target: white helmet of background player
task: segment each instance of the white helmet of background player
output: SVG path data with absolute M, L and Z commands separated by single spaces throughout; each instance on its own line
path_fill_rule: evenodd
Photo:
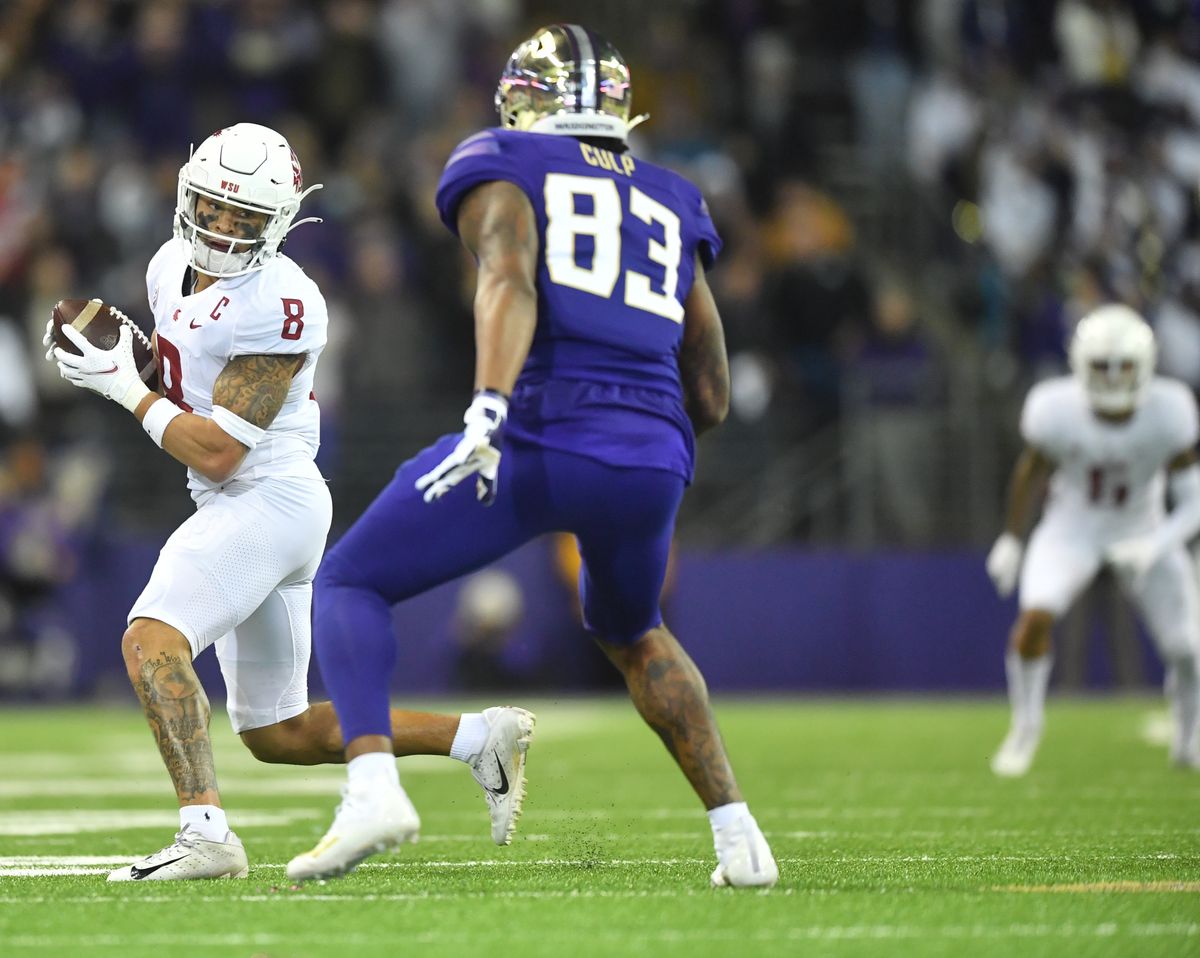
M 215 132 L 196 149 L 179 171 L 174 233 L 188 242 L 191 250 L 190 265 L 199 272 L 218 277 L 240 276 L 262 268 L 278 253 L 291 229 L 305 222 L 321 222 L 315 217 L 293 223 L 303 199 L 322 185 L 318 183 L 304 190 L 301 165 L 285 138 L 274 130 L 253 123 L 241 123 Z M 266 222 L 257 236 L 250 239 L 234 238 L 202 228 L 196 221 L 196 201 L 199 196 L 267 216 Z
M 1138 313 L 1125 305 L 1109 304 L 1096 309 L 1079 320 L 1070 346 L 1069 359 L 1073 373 L 1083 386 L 1094 409 L 1100 413 L 1121 414 L 1131 412 L 1140 401 L 1153 375 L 1156 359 L 1156 344 L 1152 329 Z
M 555 24 L 542 28 L 515 49 L 501 76 L 494 100 L 503 127 L 537 133 L 614 138 L 625 141 L 628 131 L 647 118 L 645 114 L 631 120 L 631 93 L 629 69 L 623 57 L 608 40 L 577 24 Z

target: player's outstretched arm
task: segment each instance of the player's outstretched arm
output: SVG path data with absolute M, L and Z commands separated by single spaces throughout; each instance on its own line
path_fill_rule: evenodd
M 697 435 L 723 422 L 728 412 L 730 392 L 730 377 L 723 330 L 718 310 L 707 281 L 701 261 L 697 255 L 694 282 L 685 303 L 683 338 L 679 355 L 679 365 L 685 400 L 685 408 Z
M 213 415 L 211 419 L 193 414 L 182 414 L 175 417 L 162 434 L 162 448 L 175 458 L 214 482 L 222 482 L 234 474 L 244 457 L 260 440 L 281 409 L 286 397 L 293 377 L 303 364 L 305 355 L 249 355 L 233 358 L 217 377 L 213 389 Z
M 1045 488 L 1046 483 L 1054 469 L 1054 463 L 1033 446 L 1026 446 L 1015 464 L 1010 482 L 1005 530 L 992 547 L 986 561 L 987 571 L 1001 597 L 1007 597 L 1015 589 L 1023 556 L 1024 538 Z

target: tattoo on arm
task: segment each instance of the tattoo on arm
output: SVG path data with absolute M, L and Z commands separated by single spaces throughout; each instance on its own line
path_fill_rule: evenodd
M 206 695 L 189 663 L 177 656 L 165 652 L 162 657 L 143 661 L 135 681 L 135 687 L 162 757 L 181 801 L 185 803 L 212 797 L 218 790 L 208 729 L 210 709 Z
M 717 307 L 705 278 L 702 260 L 697 253 L 695 260 L 695 280 L 685 302 L 684 328 L 678 359 L 686 411 L 693 424 L 697 434 L 721 422 L 727 413 L 730 395 L 730 377 L 724 333 Z
M 685 336 L 680 348 L 679 366 L 687 410 L 693 420 L 700 418 L 703 411 L 717 404 L 715 393 L 723 386 L 728 391 L 728 363 L 725 352 L 723 332 L 719 326 L 706 328 L 692 337 Z
M 458 229 L 464 245 L 479 261 L 481 266 L 526 277 L 532 285 L 535 276 L 539 244 L 537 225 L 532 206 L 523 191 L 514 184 L 504 181 L 492 181 L 472 190 L 461 204 L 458 215 Z
M 460 207 L 458 222 L 461 239 L 478 261 L 478 275 L 473 308 L 476 340 L 475 389 L 490 388 L 510 393 L 526 359 L 537 321 L 537 300 L 536 277 L 539 249 L 537 222 L 530 201 L 518 187 L 509 182 L 493 181 L 479 186 L 469 194 Z
M 249 355 L 233 358 L 218 376 L 213 389 L 213 404 L 222 406 L 260 429 L 268 428 L 279 412 L 286 398 L 293 377 L 303 364 L 305 355 Z

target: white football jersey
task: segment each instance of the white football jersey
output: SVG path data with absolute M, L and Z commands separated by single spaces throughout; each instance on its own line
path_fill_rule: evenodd
M 1029 391 L 1022 414 L 1021 431 L 1024 440 L 1056 464 L 1044 517 L 1067 512 L 1105 539 L 1162 519 L 1165 511 L 1165 467 L 1172 459 L 1195 446 L 1200 428 L 1196 399 L 1183 382 L 1155 376 L 1132 416 L 1122 423 L 1103 420 L 1092 411 L 1083 388 L 1074 377 L 1066 376 L 1039 383 Z
M 302 369 L 294 376 L 284 404 L 261 441 L 244 459 L 234 477 L 248 479 L 264 476 L 320 476 L 314 461 L 319 444 L 319 410 L 313 390 L 314 369 L 327 340 L 327 306 L 316 284 L 293 261 L 282 255 L 272 258 L 264 269 L 242 276 L 218 280 L 202 292 L 188 295 L 182 287 L 188 264 L 188 247 L 183 240 L 173 239 L 162 245 L 147 269 L 147 291 L 157 333 L 160 373 L 166 396 L 185 410 L 211 418 L 215 380 L 232 358 L 247 355 L 307 355 Z M 219 486 L 189 468 L 189 487 L 195 499 Z

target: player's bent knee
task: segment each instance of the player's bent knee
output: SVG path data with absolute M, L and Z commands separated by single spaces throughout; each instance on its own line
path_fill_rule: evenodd
M 138 618 L 129 624 L 122 638 L 122 656 L 131 668 L 146 660 L 154 658 L 164 653 L 168 653 L 184 657 L 190 662 L 192 655 L 190 646 L 185 637 L 176 629 L 158 620 L 146 618 Z
M 245 731 L 239 734 L 244 744 L 256 760 L 269 764 L 288 764 L 294 749 L 294 738 L 289 730 L 283 727 L 283 723 Z
M 1027 610 L 1021 614 L 1013 629 L 1011 646 L 1023 658 L 1028 659 L 1039 658 L 1049 653 L 1051 648 L 1053 627 L 1055 619 L 1052 613 L 1042 610 Z
M 341 741 L 328 741 L 328 735 L 322 735 L 319 723 L 311 722 L 312 714 L 309 710 L 296 716 L 270 725 L 244 731 L 239 733 L 244 745 L 257 760 L 269 764 L 292 764 L 307 765 L 336 762 L 341 759 Z
M 613 663 L 623 670 L 628 666 L 650 654 L 666 638 L 670 638 L 670 633 L 661 625 L 641 633 L 627 642 L 614 637 L 593 637 L 596 643 Z

